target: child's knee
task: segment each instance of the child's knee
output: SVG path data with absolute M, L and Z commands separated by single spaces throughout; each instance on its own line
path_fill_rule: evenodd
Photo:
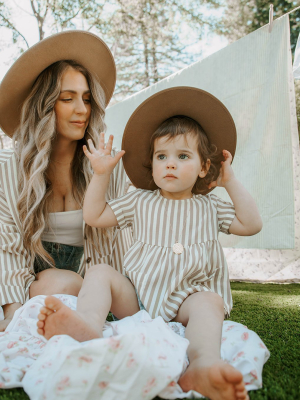
M 85 277 L 90 276 L 88 277 L 93 277 L 95 280 L 98 277 L 102 279 L 105 277 L 107 278 L 111 278 L 116 271 L 109 265 L 107 264 L 96 264 L 98 265 L 91 266 L 86 272 Z
M 225 307 L 224 306 L 224 302 L 222 297 L 218 294 L 213 292 L 207 291 L 203 292 L 199 292 L 202 294 L 202 300 L 211 304 L 213 304 L 221 308 Z

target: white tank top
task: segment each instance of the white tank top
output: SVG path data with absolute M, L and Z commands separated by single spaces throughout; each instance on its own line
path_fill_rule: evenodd
M 41 239 L 44 241 L 53 242 L 75 246 L 83 246 L 84 242 L 83 233 L 83 213 L 82 208 L 81 210 L 69 211 L 61 212 L 49 213 L 49 228 L 46 228 L 43 233 Z

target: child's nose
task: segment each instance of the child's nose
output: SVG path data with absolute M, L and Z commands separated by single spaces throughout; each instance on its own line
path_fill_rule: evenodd
M 167 168 L 170 169 L 176 169 L 176 163 L 174 162 L 175 161 L 170 159 L 167 164 Z

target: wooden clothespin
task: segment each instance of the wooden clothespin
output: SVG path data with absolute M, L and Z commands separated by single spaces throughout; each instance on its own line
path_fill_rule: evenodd
M 269 33 L 271 33 L 273 26 L 273 4 L 270 4 L 269 15 Z

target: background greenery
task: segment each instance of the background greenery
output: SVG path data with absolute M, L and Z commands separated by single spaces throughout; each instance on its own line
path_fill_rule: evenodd
M 263 375 L 263 386 L 261 390 L 249 392 L 251 400 L 300 400 L 300 394 L 300 284 L 260 284 L 231 282 L 234 306 L 230 319 L 243 324 L 258 334 L 270 351 L 271 357 L 264 366 Z M 25 400 L 29 398 L 22 389 L 7 390 L 1 389 L 0 394 L 0 400 Z

